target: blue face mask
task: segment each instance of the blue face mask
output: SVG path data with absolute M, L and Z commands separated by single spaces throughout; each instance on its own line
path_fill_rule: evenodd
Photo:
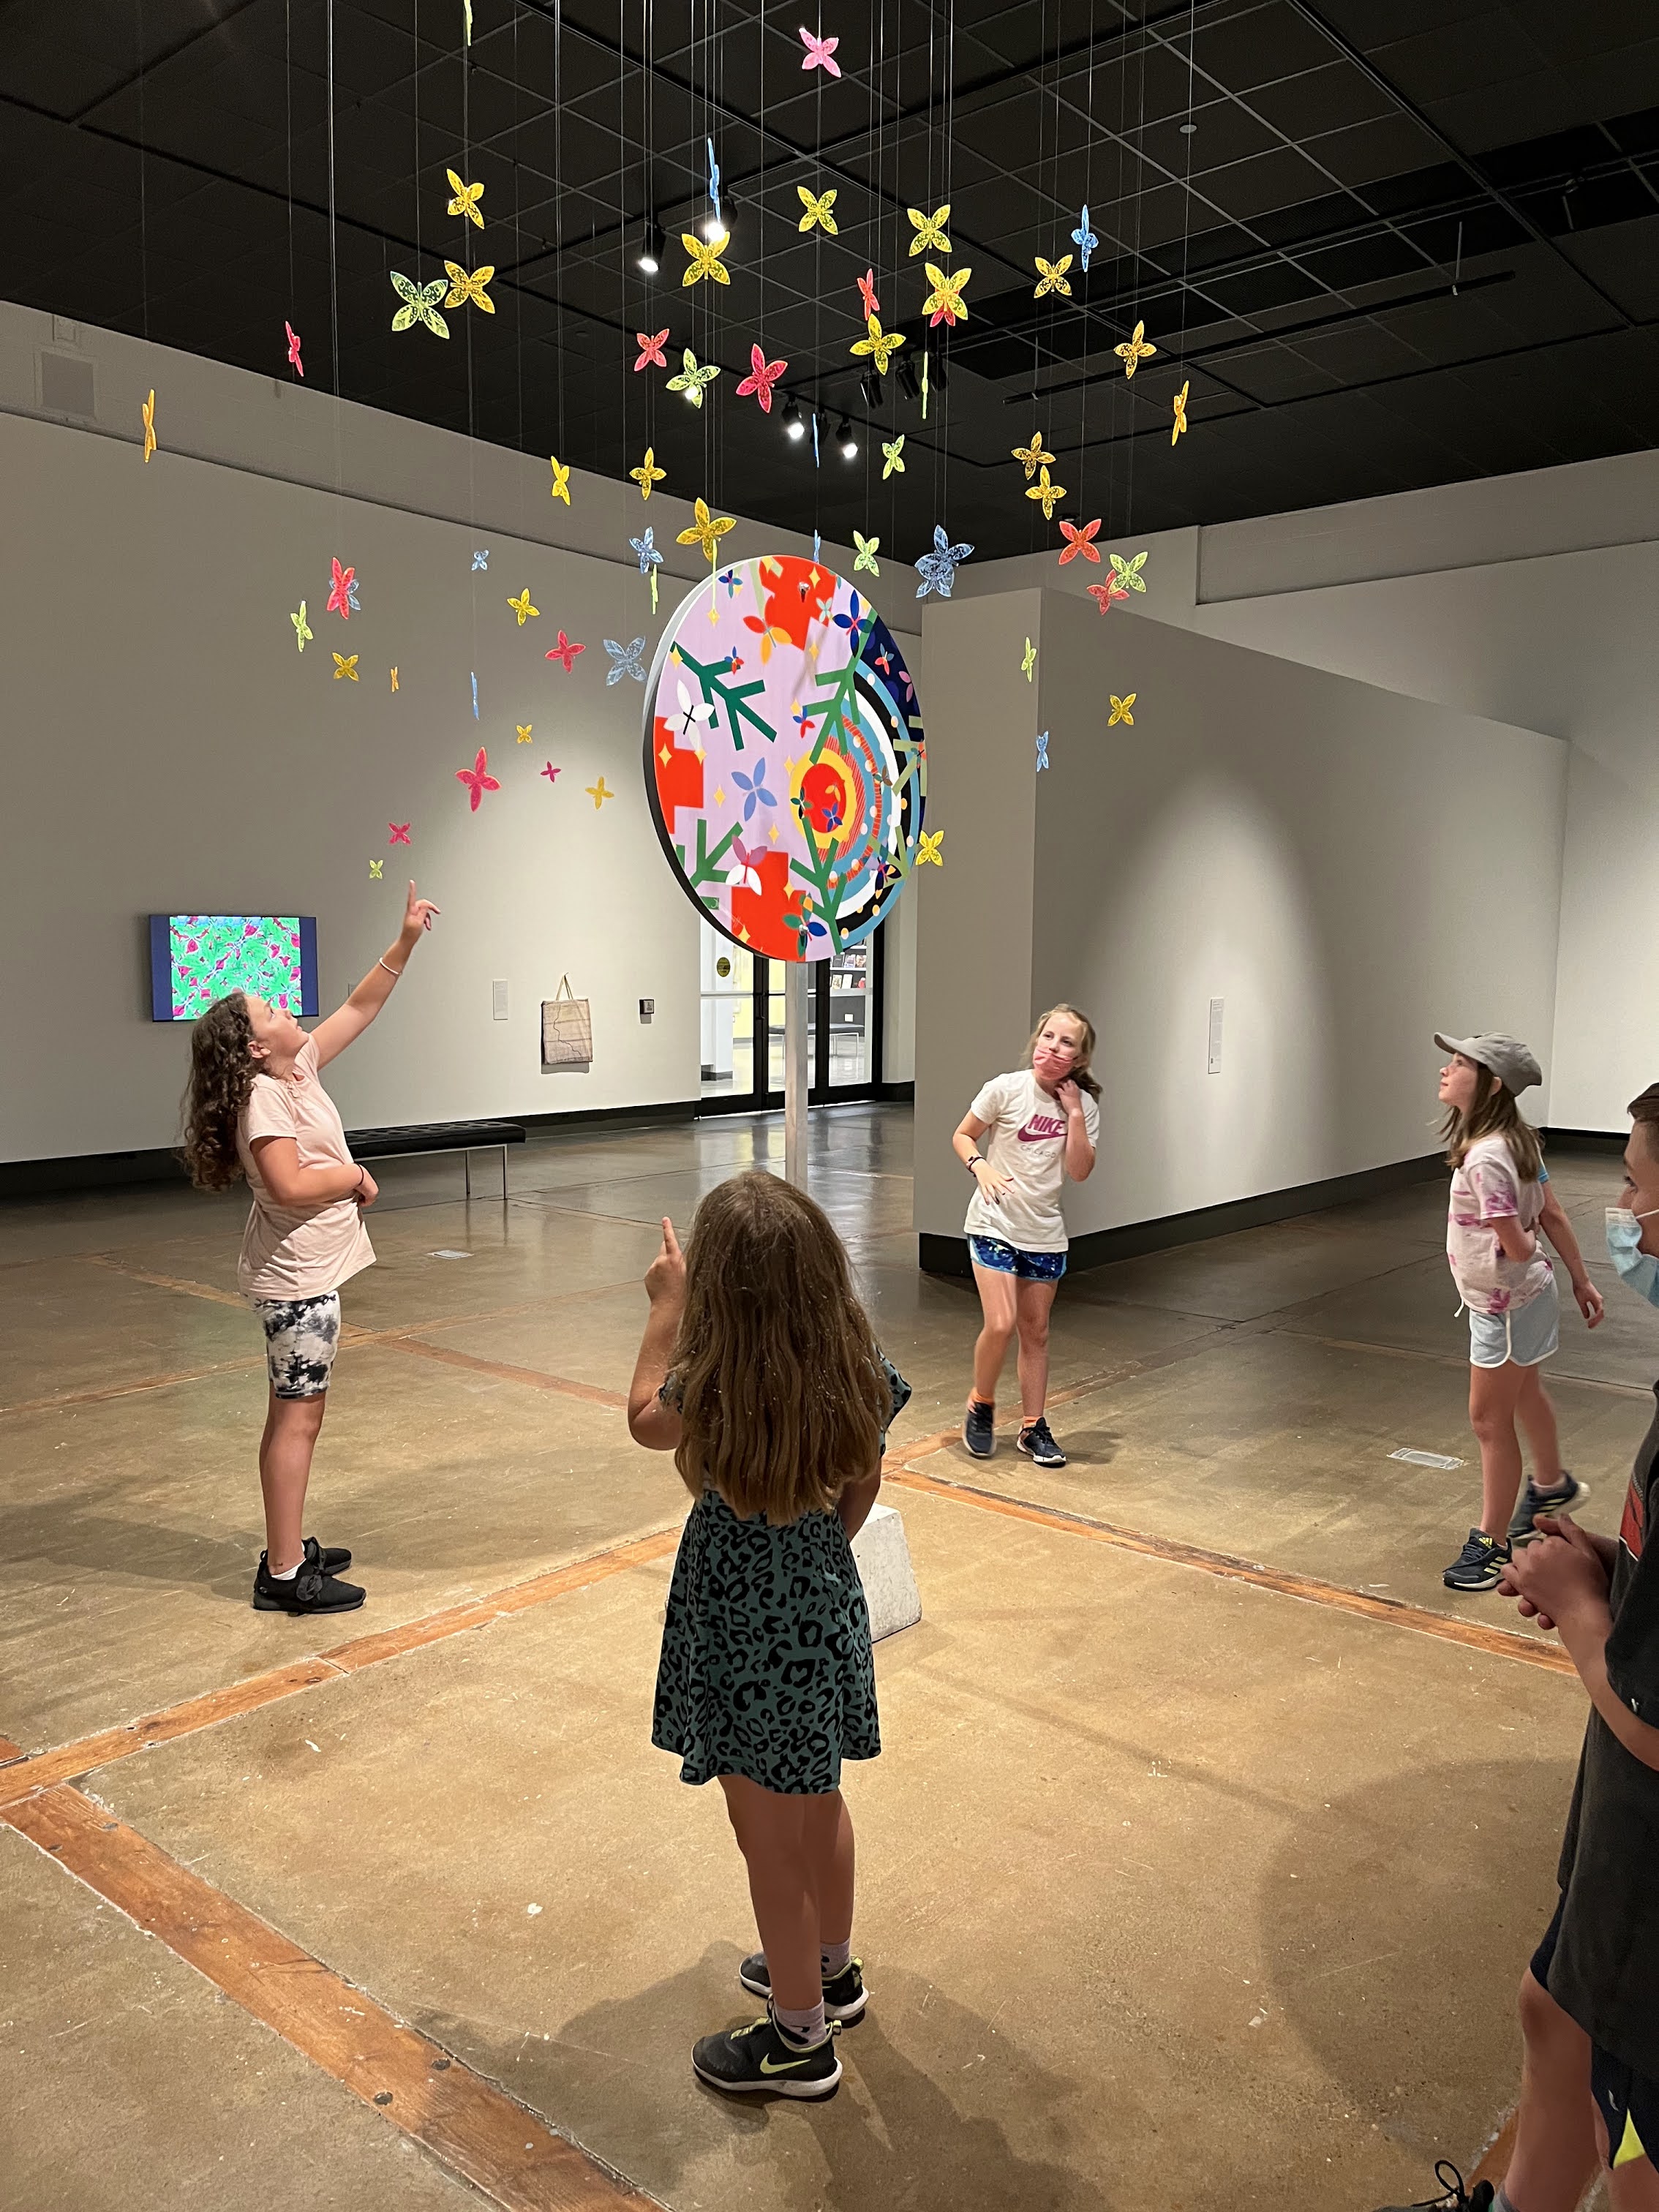
M 1647 1302 L 1659 1309 L 1659 1258 L 1639 1249 L 1643 1221 L 1652 1217 L 1652 1212 L 1639 1216 L 1627 1208 L 1610 1207 L 1606 1210 L 1606 1237 L 1610 1260 L 1623 1281 Z

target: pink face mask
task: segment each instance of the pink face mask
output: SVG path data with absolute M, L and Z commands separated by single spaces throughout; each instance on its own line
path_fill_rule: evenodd
M 1056 1050 L 1039 1044 L 1034 1050 L 1032 1063 L 1034 1073 L 1057 1080 L 1065 1078 L 1077 1063 L 1075 1051 Z

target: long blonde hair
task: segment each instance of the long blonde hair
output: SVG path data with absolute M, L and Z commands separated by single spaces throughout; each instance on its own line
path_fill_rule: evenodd
M 1090 1070 L 1097 1037 L 1093 1024 L 1083 1012 L 1066 1001 L 1053 1006 L 1039 1018 L 1026 1046 L 1023 1065 L 1031 1066 L 1035 1048 L 1043 1029 L 1057 1015 L 1068 1017 L 1079 1024 L 1083 1036 L 1078 1056 L 1067 1079 L 1076 1083 L 1081 1090 L 1097 1101 L 1101 1094 L 1101 1086 Z
M 672 1362 L 683 1425 L 675 1464 L 695 1497 L 711 1486 L 741 1518 L 762 1513 L 776 1527 L 833 1507 L 847 1481 L 873 1473 L 891 1401 L 870 1323 L 854 1292 L 846 1253 L 827 1216 L 807 1195 L 757 1169 L 728 1179 L 702 1199 L 686 1249 L 685 1302 Z
M 1537 1182 L 1542 1165 L 1542 1145 L 1538 1132 L 1522 1117 L 1515 1095 L 1483 1064 L 1474 1060 L 1481 1087 L 1473 1108 L 1467 1113 L 1449 1106 L 1439 1133 L 1447 1148 L 1446 1163 L 1455 1170 L 1461 1166 L 1474 1144 L 1496 1134 L 1504 1139 L 1521 1182 Z

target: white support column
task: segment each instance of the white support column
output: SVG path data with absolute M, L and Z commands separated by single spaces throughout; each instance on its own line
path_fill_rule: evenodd
M 784 963 L 785 1026 L 784 1030 L 785 1095 L 785 1179 L 802 1190 L 807 1186 L 806 1139 L 810 1077 L 808 1034 L 809 995 L 814 977 L 813 967 L 801 961 Z

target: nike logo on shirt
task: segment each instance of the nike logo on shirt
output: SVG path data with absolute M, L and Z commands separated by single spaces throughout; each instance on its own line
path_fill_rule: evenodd
M 1064 1120 L 1038 1114 L 1032 1115 L 1017 1133 L 1019 1142 L 1034 1142 L 1054 1139 L 1064 1135 L 1066 1126 Z

